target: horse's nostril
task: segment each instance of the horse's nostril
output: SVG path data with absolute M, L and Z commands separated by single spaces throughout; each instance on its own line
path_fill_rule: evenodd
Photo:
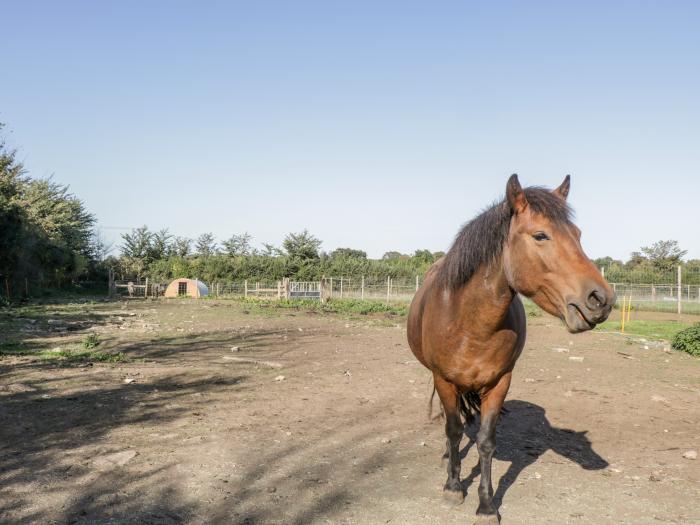
M 594 310 L 603 308 L 606 304 L 607 300 L 604 294 L 597 290 L 594 290 L 589 294 L 587 302 L 590 309 Z

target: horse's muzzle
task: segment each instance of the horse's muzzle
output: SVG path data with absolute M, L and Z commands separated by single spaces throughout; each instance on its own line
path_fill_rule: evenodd
M 567 301 L 566 313 L 564 317 L 568 330 L 572 333 L 577 333 L 593 329 L 598 324 L 602 323 L 608 318 L 616 299 L 614 292 L 610 296 L 598 290 L 593 290 L 587 296 L 585 301 L 582 301 L 574 299 Z

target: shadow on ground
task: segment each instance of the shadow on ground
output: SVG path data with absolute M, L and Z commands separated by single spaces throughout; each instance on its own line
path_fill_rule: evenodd
M 193 510 L 182 503 L 178 488 L 162 481 L 171 465 L 166 463 L 135 474 L 118 465 L 119 455 L 132 451 L 131 443 L 117 442 L 108 435 L 123 427 L 153 426 L 192 416 L 192 407 L 206 403 L 206 395 L 199 401 L 193 401 L 195 394 L 211 394 L 222 390 L 243 389 L 244 376 L 194 378 L 180 374 L 174 374 L 148 382 L 127 384 L 120 381 L 105 381 L 96 385 L 82 384 L 85 389 L 57 395 L 50 379 L 21 382 L 22 390 L 3 395 L 0 405 L 0 516 L 13 515 L 11 522 L 19 525 L 33 523 L 180 523 Z M 60 492 L 72 485 L 72 495 L 62 509 L 47 516 L 45 507 L 33 510 L 37 491 L 45 498 L 48 492 Z M 81 383 L 82 369 L 76 368 L 70 371 L 73 375 L 61 375 L 60 381 Z M 104 457 L 116 458 L 117 464 L 104 466 Z M 176 403 L 183 397 L 187 397 L 187 403 Z M 141 494 L 137 489 L 147 487 Z
M 591 442 L 586 435 L 588 431 L 577 431 L 570 429 L 553 427 L 547 418 L 543 407 L 529 402 L 518 400 L 510 400 L 505 403 L 503 415 L 497 429 L 497 446 L 494 458 L 501 461 L 506 461 L 512 463 L 507 471 L 500 479 L 494 494 L 494 502 L 499 508 L 507 491 L 515 482 L 524 469 L 535 463 L 544 454 L 550 450 L 564 458 L 576 463 L 582 468 L 588 470 L 599 470 L 607 467 L 609 463 L 594 450 Z M 475 442 L 479 424 L 470 424 L 466 430 L 468 441 L 460 454 L 464 459 Z M 465 494 L 480 473 L 478 461 L 468 476 L 462 482 L 463 490 Z

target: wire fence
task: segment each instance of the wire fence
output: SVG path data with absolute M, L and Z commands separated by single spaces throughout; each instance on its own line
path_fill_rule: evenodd
M 601 268 L 601 272 L 605 275 L 618 296 L 618 303 L 624 298 L 629 300 L 633 309 L 650 311 L 669 312 L 700 315 L 700 267 L 678 267 L 664 270 L 645 268 L 632 269 L 617 267 Z
M 263 280 L 215 281 L 206 283 L 209 297 L 228 298 L 242 297 L 278 299 L 285 298 L 349 299 L 395 302 L 409 302 L 422 283 L 422 277 L 418 276 L 411 280 L 382 277 L 341 277 L 327 277 L 321 281 L 284 281 Z M 609 281 L 618 296 L 618 304 L 624 298 L 630 302 L 633 309 L 663 312 L 669 312 L 700 315 L 700 268 L 694 269 L 677 269 L 665 272 L 644 273 L 639 271 L 612 274 L 619 278 L 626 276 L 627 280 L 613 280 Z M 158 297 L 163 296 L 168 283 L 150 282 L 146 279 L 134 279 L 127 281 L 114 281 L 113 295 L 124 297 Z M 605 268 L 601 268 L 601 273 L 611 275 Z M 657 282 L 644 282 L 653 278 Z

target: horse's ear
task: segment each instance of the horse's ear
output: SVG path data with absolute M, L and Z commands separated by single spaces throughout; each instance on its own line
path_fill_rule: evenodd
M 524 212 L 528 205 L 528 203 L 522 188 L 519 182 L 517 174 L 512 174 L 507 183 L 506 192 L 507 200 L 512 210 L 517 214 Z
M 568 196 L 570 188 L 570 175 L 567 174 L 563 182 L 559 187 L 552 191 L 552 193 L 558 196 L 564 200 L 566 200 Z

